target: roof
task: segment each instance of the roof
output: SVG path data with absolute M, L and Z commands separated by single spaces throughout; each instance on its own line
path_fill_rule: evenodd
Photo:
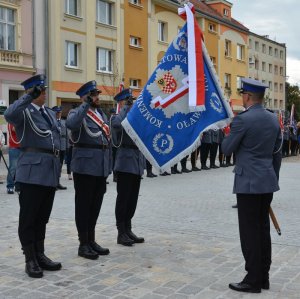
M 233 18 L 225 17 L 218 12 L 210 6 L 204 2 L 206 1 L 204 0 L 189 0 L 194 6 L 197 12 L 201 13 L 205 15 L 214 19 L 216 19 L 221 22 L 227 24 L 225 25 L 231 26 L 239 30 L 248 32 L 250 30 L 249 29 L 240 23 L 240 22 Z M 170 0 L 173 2 L 178 3 L 176 0 Z

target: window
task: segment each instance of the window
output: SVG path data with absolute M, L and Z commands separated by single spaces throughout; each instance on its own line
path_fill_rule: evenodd
M 225 89 L 231 89 L 231 74 L 229 74 L 225 73 L 224 81 L 225 85 Z
M 104 24 L 113 25 L 113 19 L 112 15 L 113 9 L 113 4 L 102 0 L 98 0 L 97 3 L 97 22 L 104 23 Z
M 274 74 L 277 75 L 278 75 L 278 66 L 276 64 L 274 67 Z
M 283 84 L 281 82 L 280 87 L 280 92 L 283 92 Z
M 158 23 L 158 40 L 163 42 L 167 42 L 167 23 L 160 21 Z
M 209 27 L 208 25 L 209 29 L 208 27 L 209 31 L 214 32 L 216 32 L 216 25 L 212 23 L 209 23 Z
M 280 75 L 283 76 L 283 67 L 280 67 Z
M 276 99 L 274 99 L 274 108 L 278 108 L 278 100 Z
M 140 80 L 138 79 L 130 79 L 130 88 L 136 89 L 140 88 Z
M 257 41 L 255 41 L 255 51 L 259 51 L 259 42 Z
M 276 47 L 274 50 L 274 56 L 277 57 L 278 57 L 278 49 Z
M 237 48 L 237 59 L 240 60 L 244 60 L 245 54 L 244 56 L 245 47 L 243 45 L 239 45 L 238 43 Z
M 68 14 L 72 15 L 77 16 L 79 15 L 78 8 L 78 0 L 65 0 L 65 12 Z
M 266 53 L 266 45 L 264 44 L 262 44 L 262 52 L 265 53 Z
M 272 64 L 269 64 L 269 73 L 272 73 L 273 69 L 273 68 Z
M 210 57 L 211 61 L 214 66 L 216 65 L 216 58 L 211 56 Z
M 259 70 L 259 60 L 256 59 L 255 62 L 255 69 L 258 70 Z
M 283 51 L 281 49 L 280 54 L 280 59 L 283 59 Z
M 283 110 L 283 100 L 280 100 L 279 103 L 279 109 Z
M 113 51 L 107 49 L 101 48 L 97 48 L 97 70 L 103 72 L 108 72 L 112 73 L 113 71 Z
M 65 65 L 69 67 L 78 67 L 78 44 L 75 44 L 77 43 L 67 41 L 66 44 L 66 61 Z
M 15 19 L 16 18 L 15 14 L 16 14 L 15 10 L 9 8 L 5 8 L 0 6 L 0 49 L 7 50 L 15 50 L 16 48 L 15 41 L 15 37 L 16 33 L 15 32 L 16 28 Z
M 252 39 L 249 39 L 249 49 L 252 49 Z
M 277 92 L 278 92 L 278 83 L 276 81 L 274 84 L 274 91 Z
M 270 45 L 269 48 L 269 55 L 271 55 L 272 57 L 273 53 L 273 49 Z
M 229 16 L 229 10 L 224 8 L 223 11 L 223 15 L 227 17 Z
M 268 83 L 269 86 L 269 89 L 272 90 L 272 81 L 269 81 L 269 85 Z
M 264 62 L 262 62 L 262 71 L 266 71 L 266 63 Z
M 137 37 L 131 36 L 130 37 L 130 45 L 136 47 L 141 47 L 141 39 Z
M 225 40 L 225 56 L 227 57 L 231 57 L 231 41 L 227 40 Z
M 242 85 L 241 84 L 241 79 L 244 77 L 238 76 L 237 77 L 237 82 L 236 83 L 237 89 L 241 89 Z

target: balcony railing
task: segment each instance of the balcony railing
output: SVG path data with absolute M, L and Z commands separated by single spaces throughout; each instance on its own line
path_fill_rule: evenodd
M 22 65 L 23 59 L 23 57 L 21 53 L 10 51 L 0 50 L 0 64 L 5 65 L 18 66 Z

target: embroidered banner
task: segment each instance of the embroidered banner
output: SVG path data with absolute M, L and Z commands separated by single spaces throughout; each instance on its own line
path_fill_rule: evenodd
M 191 75 L 189 71 L 190 69 L 188 49 L 190 45 L 188 38 L 188 24 L 186 23 L 169 47 L 166 53 L 153 73 L 122 124 L 128 133 L 145 156 L 153 166 L 162 171 L 168 170 L 173 165 L 189 154 L 199 146 L 201 133 L 211 128 L 220 128 L 225 127 L 233 116 L 232 110 L 225 98 L 218 79 L 201 37 L 193 40 L 200 40 L 202 47 L 202 75 L 199 74 L 200 70 L 193 70 Z M 204 90 L 201 90 L 206 99 L 195 99 L 194 103 L 200 106 L 205 102 L 205 107 L 197 110 L 194 104 L 189 105 L 189 96 L 191 92 L 196 98 L 201 92 L 195 90 L 195 84 L 189 85 L 189 77 L 193 82 L 197 82 L 197 78 L 191 76 L 201 76 L 204 78 Z M 185 5 L 186 12 L 191 13 L 190 6 Z M 195 27 L 196 19 L 193 24 Z

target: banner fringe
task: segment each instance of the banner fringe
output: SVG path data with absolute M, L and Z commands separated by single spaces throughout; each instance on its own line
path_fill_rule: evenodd
M 192 144 L 187 148 L 165 164 L 161 166 L 159 166 L 145 145 L 139 137 L 126 118 L 122 122 L 122 126 L 135 143 L 136 145 L 144 156 L 156 170 L 160 173 L 167 171 L 169 171 L 171 167 L 178 163 L 184 158 L 189 155 L 198 148 L 201 144 L 201 138 L 203 133 L 211 129 L 218 130 L 216 129 L 221 129 L 225 127 L 230 124 L 232 118 L 223 119 L 217 122 L 210 125 L 203 130 L 193 144 Z

